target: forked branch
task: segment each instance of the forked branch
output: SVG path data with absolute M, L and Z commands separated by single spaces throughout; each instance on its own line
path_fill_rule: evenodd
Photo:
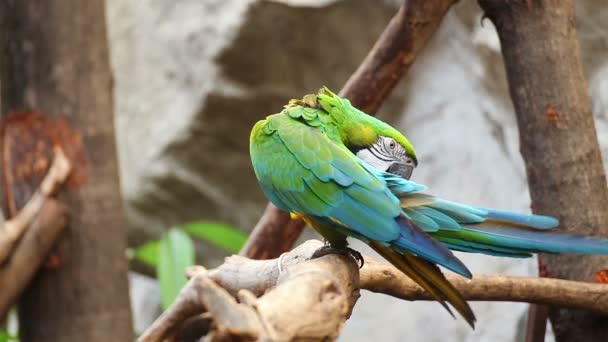
M 228 257 L 224 264 L 215 269 L 209 270 L 199 266 L 189 270 L 190 282 L 185 286 L 176 302 L 142 336 L 138 341 L 147 342 L 181 339 L 185 331 L 192 333 L 192 322 L 198 322 L 197 337 L 206 335 L 209 341 L 228 339 L 240 341 L 260 339 L 284 340 L 336 338 L 342 325 L 349 316 L 359 295 L 359 288 L 408 300 L 429 300 L 430 296 L 420 287 L 394 267 L 366 255 L 364 267 L 359 271 L 354 261 L 342 256 L 330 255 L 317 259 L 309 260 L 313 253 L 323 245 L 320 241 L 310 240 L 278 259 L 268 260 L 253 260 L 239 256 Z M 544 278 L 515 277 L 496 275 L 476 275 L 472 281 L 453 275 L 447 275 L 449 279 L 468 301 L 499 301 L 528 302 L 591 310 L 598 313 L 608 314 L 608 286 L 604 285 Z M 279 262 L 283 271 L 279 273 Z

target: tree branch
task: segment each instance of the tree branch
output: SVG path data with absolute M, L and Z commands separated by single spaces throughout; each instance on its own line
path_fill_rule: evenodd
M 601 314 L 608 314 L 608 286 L 604 284 L 590 283 L 548 278 L 521 277 L 498 275 L 477 275 L 471 280 L 455 275 L 448 274 L 447 278 L 463 296 L 467 301 L 488 301 L 525 302 L 589 310 Z M 432 297 L 414 282 L 398 270 L 390 265 L 368 258 L 365 265 L 361 271 L 361 288 L 407 300 L 432 300 Z
M 358 108 L 369 114 L 375 114 L 390 92 L 409 68 L 418 52 L 424 47 L 438 27 L 448 8 L 458 0 L 427 1 L 423 0 L 405 0 L 403 4 L 388 25 L 362 63 L 346 83 L 339 93 L 343 97 L 347 98 Z M 269 202 L 263 215 L 253 230 L 248 242 L 239 255 L 257 259 L 264 259 L 275 258 L 290 249 L 300 235 L 305 225 L 301 219 L 290 220 L 289 214 L 277 208 Z
M 143 342 L 164 341 L 176 341 L 184 334 L 180 331 L 195 316 L 211 319 L 210 331 L 198 331 L 197 338 L 206 334 L 206 341 L 242 341 L 265 340 L 276 341 L 309 340 L 335 340 L 343 324 L 350 314 L 358 296 L 358 268 L 353 259 L 344 256 L 330 255 L 312 260 L 307 260 L 322 243 L 318 241 L 309 241 L 290 252 L 282 260 L 283 272 L 279 273 L 277 260 L 253 260 L 238 256 L 230 257 L 220 268 L 208 271 L 199 266 L 189 271 L 191 279 L 181 292 L 173 306 L 163 313 L 137 341 Z
M 0 229 L 0 290 L 0 322 L 4 319 L 10 307 L 17 299 L 34 275 L 65 228 L 67 220 L 67 210 L 60 202 L 50 197 L 67 178 L 71 169 L 70 163 L 60 149 L 56 148 L 53 162 L 47 174 L 41 183 L 39 188 L 21 210 L 11 219 L 6 221 Z
M 369 114 L 376 113 L 385 99 L 389 96 L 391 91 L 413 63 L 416 56 L 419 52 L 428 42 L 448 10 L 458 0 L 441 0 L 437 1 L 415 0 L 405 0 L 395 16 L 391 20 L 388 25 L 362 63 L 340 91 L 340 95 L 349 99 L 354 106 Z
M 3 227 L 0 228 L 0 266 L 9 257 L 14 246 L 31 224 L 45 202 L 67 178 L 70 173 L 71 167 L 70 163 L 60 148 L 56 148 L 53 162 L 46 176 L 42 181 L 38 189 L 26 204 L 14 217 L 9 220 L 5 221 Z
M 223 265 L 211 270 L 198 266 L 189 270 L 190 282 L 185 286 L 176 302 L 143 334 L 139 341 L 150 342 L 175 339 L 195 316 L 211 322 L 198 332 L 197 336 L 207 335 L 208 340 L 213 341 L 229 338 L 237 341 L 268 338 L 278 340 L 336 338 L 340 328 L 349 316 L 359 295 L 359 288 L 408 300 L 431 300 L 430 296 L 419 286 L 391 265 L 380 262 L 366 255 L 363 269 L 358 270 L 355 261 L 342 256 L 330 255 L 317 259 L 309 260 L 313 253 L 323 245 L 320 241 L 309 240 L 278 259 L 268 260 L 253 260 L 239 256 L 228 257 Z M 608 285 L 544 278 L 515 277 L 496 275 L 476 275 L 472 281 L 455 275 L 448 275 L 448 278 L 467 300 L 529 302 L 589 310 L 608 315 Z M 279 272 L 279 261 L 284 272 Z
M 0 322 L 4 319 L 12 304 L 14 304 L 33 277 L 46 258 L 66 227 L 67 223 L 67 208 L 59 201 L 52 198 L 48 198 L 44 202 L 39 212 L 11 256 L 5 264 L 0 267 Z

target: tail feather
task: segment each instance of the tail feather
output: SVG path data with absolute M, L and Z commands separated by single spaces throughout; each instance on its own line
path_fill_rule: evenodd
M 483 217 L 487 220 L 494 220 L 499 222 L 512 224 L 538 229 L 551 229 L 557 227 L 559 224 L 559 220 L 553 217 L 541 215 L 529 214 L 524 214 L 501 210 L 485 208 L 479 208 L 488 212 Z
M 393 246 L 398 248 L 405 252 L 409 252 L 437 264 L 447 268 L 467 278 L 471 278 L 472 275 L 465 265 L 444 245 L 432 237 L 417 226 L 415 222 L 403 215 L 396 219 L 400 227 L 400 236 L 395 240 L 391 242 Z
M 473 253 L 482 253 L 490 255 L 503 257 L 526 258 L 531 257 L 532 253 L 518 249 L 484 244 L 465 240 L 446 237 L 439 237 L 438 239 L 448 247 L 449 249 L 457 251 Z
M 470 206 L 445 200 L 434 196 L 421 193 L 401 194 L 400 200 L 404 215 L 413 221 L 413 225 L 419 227 L 433 237 L 444 243 L 447 248 L 460 251 L 481 253 L 500 256 L 527 257 L 534 253 L 608 254 L 608 239 L 555 232 L 549 231 L 559 225 L 558 219 L 548 216 L 519 213 L 495 209 Z M 438 258 L 438 254 L 426 255 L 415 250 L 405 240 L 418 243 L 409 237 L 400 237 L 395 244 L 423 258 L 454 270 L 458 273 L 459 266 L 451 261 L 445 262 Z
M 469 324 L 473 329 L 476 319 L 474 313 L 467 302 L 462 296 L 445 277 L 436 265 L 412 254 L 406 253 L 399 253 L 377 242 L 370 242 L 370 246 L 383 257 L 427 291 L 436 300 L 453 316 L 453 315 L 446 302 L 451 304 Z
M 512 252 L 516 254 L 529 253 L 564 253 L 587 254 L 608 254 L 608 239 L 602 238 L 551 232 L 504 225 L 489 225 L 485 223 L 478 225 L 465 225 L 461 231 L 443 231 L 430 234 L 441 241 L 453 244 L 457 244 L 471 248 L 473 252 L 487 253 L 487 251 L 502 252 Z

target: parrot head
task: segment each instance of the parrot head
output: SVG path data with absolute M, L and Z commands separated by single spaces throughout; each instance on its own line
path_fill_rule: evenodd
M 360 148 L 352 152 L 359 158 L 375 168 L 383 171 L 398 175 L 406 179 L 410 179 L 414 169 L 417 165 L 417 160 L 414 154 L 408 152 L 405 146 L 400 144 L 396 139 L 389 136 L 379 135 L 377 140 L 369 146 Z
M 363 112 L 352 106 L 349 100 L 341 98 L 326 88 L 322 88 L 316 98 L 318 104 L 334 118 L 340 131 L 340 138 L 346 147 L 359 158 L 376 169 L 398 175 L 406 179 L 410 178 L 414 169 L 418 164 L 414 148 L 405 136 L 393 127 Z

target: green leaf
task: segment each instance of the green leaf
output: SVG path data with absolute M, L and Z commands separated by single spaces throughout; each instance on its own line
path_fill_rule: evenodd
M 13 341 L 17 341 L 18 339 L 17 337 L 10 334 L 5 330 L 0 330 L 0 342 L 6 342 Z
M 159 240 L 153 240 L 148 242 L 141 245 L 133 250 L 132 257 L 149 265 L 155 267 L 157 267 L 159 263 L 160 245 Z
M 189 266 L 193 265 L 195 261 L 195 255 L 193 243 L 189 235 L 178 229 L 172 228 L 161 238 L 159 246 L 159 260 L 157 268 L 157 273 L 161 295 L 161 304 L 163 309 L 167 309 L 174 301 L 182 287 L 186 284 L 185 269 Z
M 187 223 L 180 226 L 183 230 L 196 237 L 210 242 L 218 246 L 223 248 L 232 253 L 237 253 L 244 245 L 247 239 L 247 235 L 233 226 L 227 224 L 211 222 L 190 222 L 192 223 Z

